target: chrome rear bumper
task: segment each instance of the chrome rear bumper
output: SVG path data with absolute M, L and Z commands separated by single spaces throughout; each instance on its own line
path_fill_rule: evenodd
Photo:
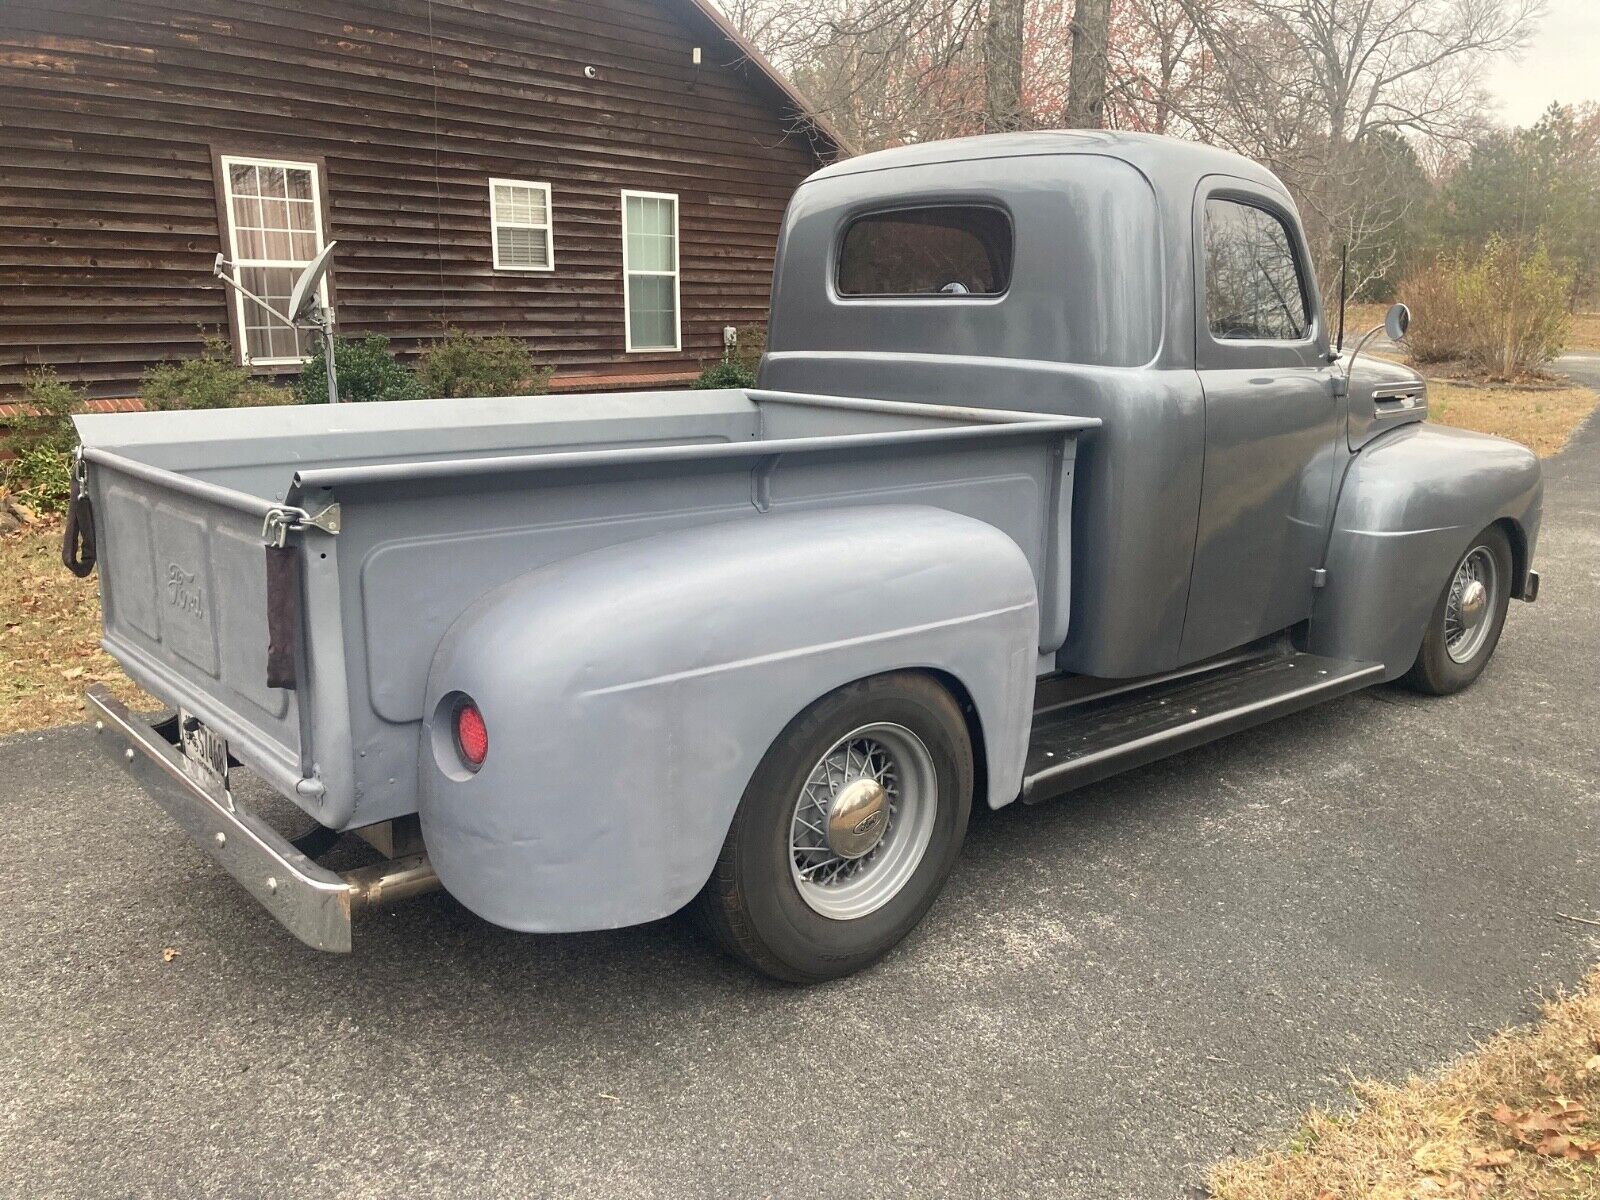
M 317 864 L 294 848 L 285 836 L 236 803 L 230 791 L 208 787 L 190 775 L 179 750 L 100 686 L 90 688 L 85 695 L 102 747 L 141 784 L 150 797 L 215 861 L 302 942 L 317 949 L 348 953 L 352 944 L 352 917 L 357 911 L 437 889 L 440 881 L 423 853 L 339 875 Z

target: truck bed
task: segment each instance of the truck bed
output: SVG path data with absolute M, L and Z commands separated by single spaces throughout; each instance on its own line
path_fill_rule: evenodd
M 470 605 L 499 584 L 556 560 L 668 530 L 810 506 L 921 503 L 973 516 L 1006 531 L 1026 553 L 1039 586 L 1042 655 L 1058 646 L 1067 629 L 1072 442 L 1097 421 L 967 408 L 727 390 L 83 416 L 77 419 L 99 540 L 105 647 L 141 686 L 223 734 L 236 757 L 326 825 L 346 829 L 414 811 L 416 750 L 428 667 L 443 634 Z M 269 599 L 266 545 L 272 521 L 294 529 L 283 539 L 297 560 L 297 593 L 274 602 L 292 604 L 298 664 L 293 688 L 267 686 Z

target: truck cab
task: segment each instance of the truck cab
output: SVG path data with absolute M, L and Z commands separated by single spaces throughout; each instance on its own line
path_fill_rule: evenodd
M 99 565 L 106 649 L 177 716 L 152 728 L 101 690 L 90 694 L 108 748 L 207 854 L 312 947 L 349 951 L 353 913 L 439 886 L 487 921 L 535 933 L 640 924 L 694 903 L 723 948 L 775 978 L 808 983 L 860 970 L 896 945 L 929 910 L 956 860 L 972 805 L 1042 800 L 1262 721 L 1389 680 L 1437 695 L 1466 688 L 1490 662 L 1512 598 L 1532 601 L 1542 482 L 1536 458 L 1516 443 L 1428 424 L 1425 382 L 1403 366 L 1334 349 L 1294 202 L 1268 170 L 1235 155 L 1170 138 L 1045 131 L 906 147 L 830 165 L 797 189 L 779 239 L 767 354 L 753 389 L 82 416 L 66 562 L 81 574 Z M 253 771 L 316 822 L 294 841 L 242 809 L 228 777 Z M 341 876 L 315 860 L 343 833 L 361 834 L 390 861 Z
M 791 202 L 779 248 L 763 387 L 970 405 L 1003 396 L 1006 407 L 1099 418 L 1103 424 L 1079 451 L 1075 496 L 1072 627 L 1052 666 L 1062 672 L 1123 680 L 1172 670 L 1288 630 L 1327 653 L 1384 662 L 1390 678 L 1410 669 L 1443 560 L 1493 518 L 1503 518 L 1514 556 L 1510 595 L 1524 595 L 1538 517 L 1539 471 L 1532 454 L 1509 443 L 1421 424 L 1427 413 L 1425 382 L 1408 368 L 1366 355 L 1353 364 L 1335 352 L 1295 203 L 1270 171 L 1239 155 L 1166 137 L 1110 132 L 1032 132 L 911 146 L 843 161 L 810 177 Z M 1409 425 L 1393 476 L 1354 468 L 1363 449 Z M 1332 566 L 1329 555 L 1355 554 L 1363 565 Z M 1378 488 L 1388 494 L 1389 511 L 1372 512 Z

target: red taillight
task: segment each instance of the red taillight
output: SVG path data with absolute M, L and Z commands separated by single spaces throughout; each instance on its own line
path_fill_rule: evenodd
M 489 744 L 486 726 L 481 714 L 475 705 L 469 701 L 463 700 L 455 710 L 455 737 L 457 749 L 464 763 L 473 770 L 477 770 L 485 761 Z

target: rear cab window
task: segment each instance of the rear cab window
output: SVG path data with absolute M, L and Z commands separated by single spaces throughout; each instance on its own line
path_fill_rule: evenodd
M 850 222 L 841 241 L 836 274 L 837 293 L 843 297 L 992 297 L 1004 294 L 1010 284 L 1013 258 L 1013 234 L 1010 219 L 998 208 L 986 205 L 937 205 L 864 214 Z
M 1310 336 L 1311 326 L 1305 281 L 1300 270 L 1288 229 L 1277 215 L 1260 207 L 1236 200 L 1214 197 L 1206 199 L 1204 213 L 1205 294 L 1206 316 L 1211 336 L 1218 341 L 1301 341 Z

